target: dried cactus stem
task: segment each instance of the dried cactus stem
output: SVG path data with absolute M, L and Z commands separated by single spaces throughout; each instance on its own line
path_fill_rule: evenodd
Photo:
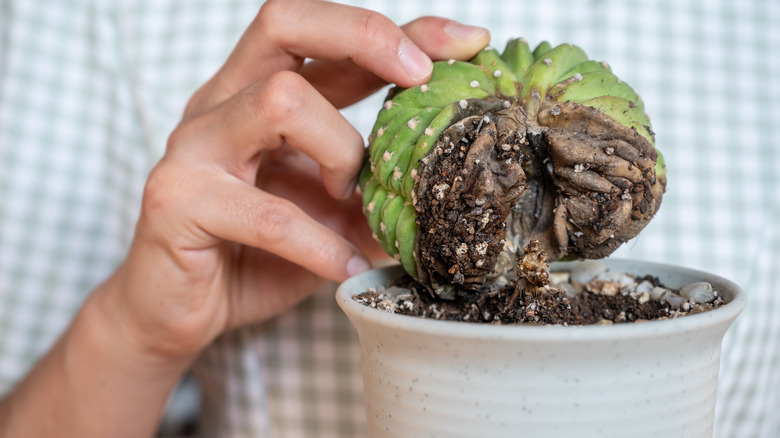
M 562 248 L 559 242 L 566 240 L 558 234 L 562 231 L 552 226 L 560 211 L 556 209 L 559 193 L 555 183 L 554 169 L 549 145 L 544 134 L 546 130 L 530 120 L 527 123 L 527 138 L 528 144 L 521 163 L 526 175 L 525 189 L 516 202 L 508 219 L 507 232 L 508 247 L 513 249 L 502 254 L 496 269 L 511 274 L 522 249 L 532 240 L 538 241 L 554 261 L 566 254 L 566 247 Z
M 524 302 L 530 302 L 536 299 L 541 295 L 539 290 L 549 286 L 549 267 L 547 257 L 542 246 L 539 241 L 535 239 L 531 239 L 527 245 L 523 248 L 523 256 L 518 262 L 516 268 L 516 273 L 519 280 L 515 285 L 515 289 L 507 304 L 507 309 L 511 307 L 522 292 Z
M 434 148 L 421 166 L 415 206 L 420 231 L 417 246 L 421 252 L 418 258 L 418 274 L 428 278 L 436 290 L 452 283 L 470 288 L 481 286 L 494 271 L 497 257 L 504 247 L 506 221 L 516 200 L 524 188 L 525 176 L 520 163 L 521 151 L 527 147 L 524 112 L 517 106 L 505 107 L 503 100 L 497 99 L 484 110 L 469 116 L 453 124 L 441 134 Z
M 488 104 L 475 100 L 470 115 L 455 123 L 442 133 L 431 153 L 424 159 L 416 192 L 415 211 L 420 232 L 415 245 L 419 252 L 417 267 L 423 283 L 430 284 L 439 296 L 448 296 L 453 284 L 476 290 L 496 276 L 505 275 L 512 277 L 514 268 L 522 254 L 519 250 L 535 240 L 553 261 L 565 256 L 595 258 L 606 256 L 621 244 L 637 235 L 658 209 L 664 186 L 655 176 L 656 151 L 645 138 L 595 109 L 572 103 L 543 104 L 534 119 L 526 116 L 524 101 L 520 99 L 508 106 L 497 100 Z
M 520 311 L 524 321 L 531 322 L 548 321 L 553 320 L 564 321 L 569 319 L 571 312 L 571 306 L 564 292 L 551 285 L 548 259 L 544 249 L 538 240 L 531 239 L 523 249 L 523 253 L 517 263 L 516 270 L 518 280 L 515 284 L 515 289 L 506 306 L 506 311 L 512 308 L 517 298 L 522 297 Z
M 597 109 L 573 103 L 545 104 L 539 111 L 538 122 L 545 127 L 544 140 L 548 145 L 557 195 L 552 231 L 557 241 L 557 247 L 552 245 L 545 247 L 552 260 L 566 254 L 584 258 L 602 258 L 613 252 L 618 246 L 636 236 L 647 224 L 659 208 L 665 186 L 665 179 L 658 180 L 654 171 L 657 154 L 653 146 L 635 130 L 622 125 Z

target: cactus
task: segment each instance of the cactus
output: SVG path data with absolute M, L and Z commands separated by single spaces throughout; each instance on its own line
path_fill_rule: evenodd
M 550 259 L 605 257 L 644 228 L 659 207 L 666 183 L 663 161 L 654 147 L 654 135 L 642 101 L 631 87 L 614 75 L 607 64 L 589 60 L 581 48 L 566 43 L 553 48 L 545 41 L 532 50 L 524 39 L 513 39 L 501 54 L 488 46 L 468 62 L 454 61 L 436 62 L 429 83 L 414 88 L 391 88 L 371 133 L 364 166 L 360 178 L 365 214 L 377 241 L 387 253 L 398 259 L 408 273 L 443 297 L 451 295 L 454 284 L 475 291 L 501 277 L 511 277 L 519 254 L 530 239 L 539 240 Z

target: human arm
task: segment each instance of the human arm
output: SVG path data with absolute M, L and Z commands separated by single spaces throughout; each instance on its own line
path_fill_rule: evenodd
M 358 256 L 352 267 L 359 271 L 362 257 L 378 254 L 362 222 L 357 198 L 346 195 L 362 158 L 362 139 L 336 111 L 389 81 L 410 85 L 423 82 L 426 77 L 409 78 L 397 54 L 404 33 L 380 16 L 355 9 L 314 2 L 272 2 L 264 7 L 223 69 L 195 95 L 171 140 L 165 156 L 151 174 L 133 243 L 126 261 L 87 301 L 69 329 L 23 382 L 0 405 L 0 429 L 10 436 L 66 436 L 145 436 L 153 432 L 169 391 L 198 352 L 224 330 L 272 317 L 298 302 L 324 278 L 342 281 L 349 273 L 350 259 Z M 468 57 L 487 42 L 487 33 L 458 45 L 443 32 L 448 21 L 429 18 L 404 27 L 408 36 L 436 58 Z M 302 65 L 306 57 L 329 60 Z

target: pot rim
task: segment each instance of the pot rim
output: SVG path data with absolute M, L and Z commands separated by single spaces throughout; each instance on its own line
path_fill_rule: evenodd
M 501 325 L 435 320 L 391 313 L 368 307 L 351 299 L 352 295 L 386 283 L 402 275 L 404 271 L 400 265 L 387 266 L 362 273 L 347 280 L 338 287 L 336 293 L 337 303 L 355 325 L 370 324 L 377 327 L 401 332 L 418 333 L 472 339 L 499 339 L 523 341 L 556 342 L 569 342 L 579 340 L 622 340 L 673 335 L 702 330 L 724 324 L 730 325 L 747 305 L 746 293 L 736 283 L 714 274 L 686 267 L 639 260 L 614 258 L 601 260 L 612 270 L 641 275 L 652 275 L 658 277 L 665 286 L 677 288 L 696 281 L 708 281 L 727 300 L 726 304 L 710 311 L 672 319 L 608 325 L 561 326 L 557 325 Z M 563 270 L 577 262 L 556 262 L 551 265 L 552 270 Z M 684 284 L 678 284 L 666 278 L 675 276 L 689 278 Z

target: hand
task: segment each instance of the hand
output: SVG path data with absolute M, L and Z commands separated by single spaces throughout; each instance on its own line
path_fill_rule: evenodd
M 435 17 L 420 18 L 400 28 L 376 12 L 325 2 L 302 0 L 269 1 L 264 5 L 225 64 L 190 100 L 182 121 L 170 137 L 166 153 L 149 176 L 134 240 L 125 263 L 96 295 L 103 308 L 119 318 L 115 321 L 133 344 L 164 358 L 191 358 L 224 330 L 273 317 L 303 299 L 324 279 L 340 281 L 369 268 L 368 260 L 383 254 L 370 237 L 354 187 L 365 149 L 361 136 L 340 114 L 337 109 L 358 101 L 390 81 L 406 87 L 425 83 L 432 70 L 431 59 L 468 59 L 489 42 L 488 31 Z
M 199 351 L 225 330 L 273 317 L 305 297 L 324 279 L 339 281 L 368 267 L 367 258 L 379 256 L 360 212 L 361 202 L 354 193 L 355 179 L 363 157 L 363 140 L 337 111 L 391 82 L 408 87 L 426 82 L 431 72 L 431 59 L 470 58 L 489 41 L 487 31 L 432 17 L 421 18 L 399 28 L 379 13 L 313 0 L 270 0 L 264 5 L 225 64 L 190 100 L 181 122 L 170 137 L 166 153 L 149 175 L 134 239 L 125 262 L 88 299 L 66 332 L 11 393 L 0 401 L 0 436 L 152 436 L 170 391 Z M 305 58 L 318 59 L 304 65 Z

